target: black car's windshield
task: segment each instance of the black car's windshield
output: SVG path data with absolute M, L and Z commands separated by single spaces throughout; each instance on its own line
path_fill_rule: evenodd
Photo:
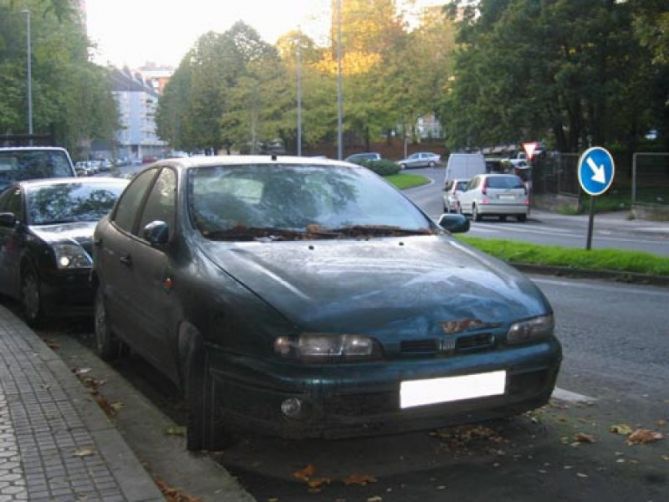
M 15 181 L 44 178 L 74 177 L 74 173 L 67 156 L 63 150 L 17 149 L 11 149 L 9 150 L 0 150 L 0 186 L 7 185 Z
M 110 211 L 114 203 L 124 188 L 124 183 L 99 183 L 94 184 L 86 183 L 67 183 L 44 186 L 30 187 L 27 191 L 28 222 L 33 225 L 42 225 L 86 221 L 97 221 Z
M 334 238 L 345 236 L 381 236 L 432 233 L 431 223 L 411 203 L 369 171 L 338 166 L 292 165 L 245 165 L 238 166 L 204 167 L 190 170 L 188 181 L 188 200 L 192 221 L 205 237 L 213 239 L 242 240 L 257 239 L 288 240 L 301 239 Z

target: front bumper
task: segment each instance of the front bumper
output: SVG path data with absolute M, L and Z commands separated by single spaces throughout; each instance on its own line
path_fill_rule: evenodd
M 426 429 L 461 423 L 467 423 L 516 414 L 539 407 L 547 402 L 554 388 L 561 360 L 561 346 L 553 337 L 541 343 L 491 352 L 424 359 L 396 360 L 359 364 L 346 364 L 313 366 L 270 362 L 209 349 L 210 365 L 215 398 L 224 423 L 229 426 L 290 438 L 329 437 L 347 437 Z M 499 370 L 507 371 L 505 394 L 429 405 L 400 409 L 400 382 L 490 372 Z M 281 412 L 281 403 L 290 398 L 302 400 L 302 409 L 298 416 L 288 417 Z
M 63 270 L 44 272 L 40 273 L 41 292 L 43 307 L 47 314 L 55 316 L 88 314 L 92 312 L 93 298 L 93 291 L 90 281 L 90 269 L 77 269 L 73 270 Z

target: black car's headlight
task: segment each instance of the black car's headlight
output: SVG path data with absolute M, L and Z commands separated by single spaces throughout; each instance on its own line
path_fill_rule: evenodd
M 61 243 L 57 244 L 53 244 L 52 247 L 54 251 L 56 262 L 58 269 L 67 269 L 90 268 L 92 265 L 92 259 L 81 246 L 73 243 Z
M 338 335 L 314 333 L 304 333 L 296 337 L 288 337 L 282 336 L 275 339 L 274 344 L 274 351 L 283 357 L 304 360 L 310 362 L 338 362 L 352 360 L 367 360 L 379 358 L 381 353 L 380 347 L 377 341 L 373 338 L 361 335 L 343 334 Z
M 514 323 L 507 332 L 507 344 L 521 344 L 546 338 L 552 335 L 554 331 L 554 316 L 551 314 L 542 316 Z

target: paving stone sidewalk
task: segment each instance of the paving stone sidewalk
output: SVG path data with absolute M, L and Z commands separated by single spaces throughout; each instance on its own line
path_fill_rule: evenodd
M 165 500 L 156 485 L 120 435 L 83 386 L 60 359 L 37 335 L 5 307 L 0 306 L 0 502 L 27 501 L 33 502 L 50 501 L 127 501 L 132 502 Z

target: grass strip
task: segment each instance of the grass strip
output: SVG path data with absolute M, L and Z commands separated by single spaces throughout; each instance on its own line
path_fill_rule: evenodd
M 400 173 L 398 174 L 390 175 L 383 178 L 394 185 L 399 189 L 405 189 L 419 186 L 424 185 L 430 182 L 429 178 L 420 175 L 412 174 Z
M 598 270 L 604 270 L 665 276 L 669 276 L 669 258 L 657 256 L 649 253 L 612 249 L 600 249 L 586 250 L 556 246 L 540 245 L 516 241 L 497 239 L 486 239 L 468 236 L 458 236 L 462 241 L 484 252 L 511 263 L 517 263 L 568 267 L 577 269 Z

